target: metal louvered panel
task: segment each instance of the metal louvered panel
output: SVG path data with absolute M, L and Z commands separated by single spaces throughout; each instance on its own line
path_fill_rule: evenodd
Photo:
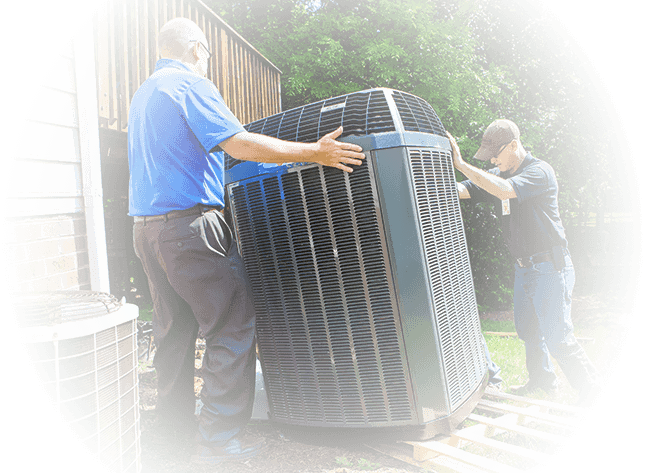
M 463 402 L 472 392 L 485 373 L 484 355 L 480 338 L 480 325 L 467 249 L 456 188 L 450 151 L 408 148 L 408 153 L 415 190 L 415 196 L 423 239 L 424 250 L 432 289 L 432 296 L 439 335 L 442 360 L 446 374 L 450 404 L 452 410 Z
M 401 337 L 381 224 L 377 214 L 376 192 L 369 162 L 365 163 L 350 174 L 318 166 L 301 167 L 280 175 L 269 175 L 242 181 L 229 188 L 241 250 L 255 298 L 259 349 L 273 418 L 286 423 L 348 427 L 405 425 L 416 419 Z
M 393 91 L 392 95 L 403 124 L 404 130 L 409 131 L 422 132 L 445 136 L 445 130 L 441 122 L 433 108 L 424 100 L 416 96 L 398 91 Z
M 327 134 L 335 130 L 340 126 L 344 127 L 341 137 L 353 135 L 366 135 L 391 131 L 395 131 L 395 125 L 384 90 L 376 89 L 333 98 L 296 108 L 249 124 L 245 127 L 247 131 L 258 133 L 288 141 L 309 142 L 315 142 Z M 225 169 L 228 170 L 241 162 L 226 154 L 225 161 Z

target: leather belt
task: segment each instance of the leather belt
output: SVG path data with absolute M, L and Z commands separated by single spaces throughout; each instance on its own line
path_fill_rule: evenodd
M 520 267 L 525 268 L 531 267 L 535 264 L 553 260 L 552 259 L 552 252 L 541 252 L 543 253 L 538 253 L 529 257 L 517 258 L 516 262 Z
M 145 223 L 162 220 L 167 221 L 171 219 L 186 217 L 188 216 L 202 214 L 211 211 L 216 210 L 224 215 L 224 210 L 218 207 L 207 206 L 203 205 L 197 205 L 187 209 L 171 211 L 165 214 L 148 216 L 134 216 L 134 223 Z

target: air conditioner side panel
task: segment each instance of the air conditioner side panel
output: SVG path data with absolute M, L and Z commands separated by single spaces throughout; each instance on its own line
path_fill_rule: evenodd
M 406 146 L 376 152 L 376 172 L 382 212 L 389 244 L 390 262 L 397 285 L 397 297 L 410 373 L 415 389 L 418 408 L 426 422 L 448 415 L 452 415 L 466 403 L 471 403 L 478 397 L 487 373 L 477 307 L 450 150 L 448 146 Z
M 419 416 L 426 422 L 449 415 L 449 405 L 439 348 L 438 336 L 434 319 L 434 310 L 421 238 L 416 221 L 416 209 L 410 176 L 408 169 L 406 148 L 400 147 L 375 151 L 375 168 L 377 177 L 379 198 L 392 270 L 394 274 L 393 279 L 396 283 L 396 292 L 408 365 L 416 395 L 416 403 Z
M 260 358 L 273 419 L 287 424 L 334 427 L 366 427 L 418 425 L 421 419 L 415 408 L 390 279 L 369 160 L 351 174 L 315 165 L 281 168 L 228 185 L 229 198 L 242 255 L 254 294 Z

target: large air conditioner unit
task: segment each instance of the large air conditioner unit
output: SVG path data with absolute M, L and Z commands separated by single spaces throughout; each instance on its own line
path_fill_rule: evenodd
M 372 89 L 314 103 L 248 124 L 246 130 L 292 141 L 313 142 L 343 124 L 342 140 L 362 145 L 368 159 L 351 173 L 313 164 L 267 165 L 226 158 L 227 193 L 244 264 L 253 290 L 257 315 L 257 334 L 260 358 L 272 420 L 290 425 L 353 428 L 398 428 L 413 438 L 425 438 L 450 431 L 472 411 L 487 383 L 487 370 L 472 277 L 448 140 L 442 124 L 429 104 L 416 96 L 390 89 Z

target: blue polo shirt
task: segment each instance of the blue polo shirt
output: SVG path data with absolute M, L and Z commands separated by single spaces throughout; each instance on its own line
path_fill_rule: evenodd
M 186 209 L 199 204 L 224 207 L 224 152 L 217 146 L 223 141 L 245 130 L 226 105 L 214 84 L 209 80 L 194 73 L 190 68 L 178 61 L 169 59 L 159 59 L 154 72 L 134 94 L 130 107 L 128 126 L 128 153 L 130 173 L 129 194 L 129 216 L 159 215 L 174 210 Z
M 525 257 L 549 250 L 555 246 L 567 247 L 567 242 L 558 207 L 558 185 L 553 168 L 547 163 L 534 157 L 528 153 L 515 173 L 501 173 L 497 167 L 487 171 L 509 181 L 518 197 L 510 200 L 510 214 L 504 215 L 502 211 L 502 200 L 481 189 L 470 180 L 462 181 L 469 192 L 471 199 L 477 202 L 493 202 L 497 216 L 501 218 L 508 248 L 514 258 Z

